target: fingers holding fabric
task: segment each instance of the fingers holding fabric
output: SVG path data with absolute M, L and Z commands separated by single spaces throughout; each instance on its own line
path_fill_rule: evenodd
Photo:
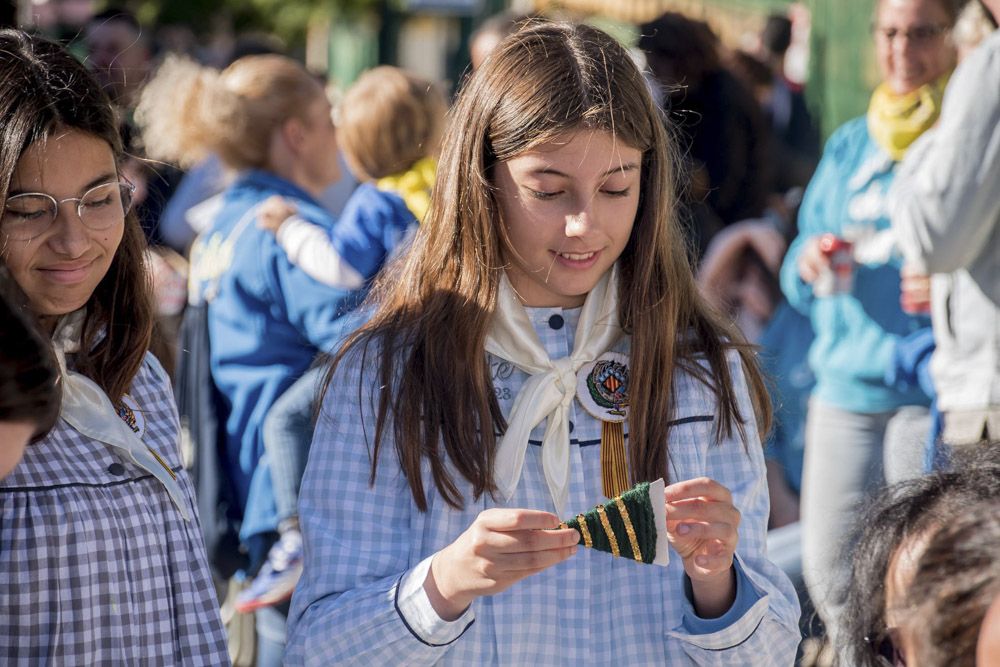
M 731 568 L 738 540 L 738 530 L 741 517 L 739 511 L 732 503 L 732 494 L 727 488 L 715 481 L 705 478 L 699 478 L 670 485 L 665 491 L 668 539 L 676 552 L 681 556 L 688 576 L 693 580 L 706 580 L 722 574 Z
M 480 513 L 471 526 L 456 540 L 435 555 L 424 587 L 436 611 L 444 619 L 456 618 L 478 597 L 499 593 L 521 580 L 562 562 L 576 553 L 579 536 L 574 529 L 556 529 L 560 522 L 552 513 L 522 509 L 491 509 Z

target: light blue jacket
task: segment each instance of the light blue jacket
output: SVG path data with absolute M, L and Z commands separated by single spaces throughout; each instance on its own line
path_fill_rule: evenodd
M 905 314 L 900 307 L 900 258 L 894 257 L 884 264 L 856 266 L 852 293 L 821 297 L 814 296 L 812 286 L 801 279 L 798 270 L 799 256 L 807 240 L 829 231 L 844 238 L 889 229 L 889 223 L 886 213 L 886 196 L 898 166 L 871 138 L 864 116 L 848 122 L 836 131 L 828 141 L 821 161 L 804 197 L 798 219 L 799 235 L 790 247 L 781 270 L 782 290 L 792 306 L 810 318 L 816 338 L 810 349 L 809 360 L 817 381 L 813 396 L 831 406 L 858 413 L 877 413 L 910 404 L 926 405 L 930 401 L 917 387 L 903 393 L 886 385 L 884 378 L 898 339 L 929 324 L 929 318 Z

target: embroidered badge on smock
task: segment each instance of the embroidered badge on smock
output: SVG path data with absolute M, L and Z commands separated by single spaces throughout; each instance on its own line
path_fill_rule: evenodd
M 132 430 L 137 436 L 141 439 L 144 434 L 146 425 L 145 418 L 142 410 L 131 396 L 126 394 L 122 397 L 121 401 L 116 407 L 116 411 L 118 415 Z M 146 448 L 160 466 L 164 468 L 171 478 L 176 479 L 176 473 L 172 470 L 167 462 L 151 447 L 146 444 Z
M 620 353 L 609 352 L 602 355 L 595 361 L 582 367 L 578 374 L 577 398 L 584 409 L 591 415 L 602 422 L 601 451 L 602 489 L 605 497 L 614 498 L 629 490 L 628 471 L 625 449 L 623 423 L 627 417 L 629 401 L 628 397 L 629 379 L 628 356 Z
M 146 425 L 145 418 L 141 409 L 132 397 L 126 394 L 122 396 L 122 399 L 116 407 L 117 414 L 132 430 L 141 439 L 144 434 Z

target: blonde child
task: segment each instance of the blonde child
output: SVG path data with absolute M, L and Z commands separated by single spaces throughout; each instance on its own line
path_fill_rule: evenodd
M 279 197 L 267 201 L 260 217 L 260 224 L 276 233 L 278 242 L 295 265 L 320 282 L 350 289 L 360 288 L 383 266 L 387 259 L 427 211 L 436 168 L 436 157 L 446 106 L 444 96 L 433 83 L 391 66 L 380 66 L 366 72 L 349 88 L 339 106 L 337 122 L 338 141 L 349 167 L 362 182 L 348 200 L 336 226 L 328 231 L 295 216 L 295 208 Z

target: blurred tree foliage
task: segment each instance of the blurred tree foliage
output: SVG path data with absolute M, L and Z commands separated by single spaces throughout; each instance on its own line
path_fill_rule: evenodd
M 373 10 L 377 11 L 388 3 L 396 5 L 399 0 L 218 0 L 209 3 L 204 0 L 126 0 L 122 2 L 109 2 L 108 5 L 124 5 L 130 8 L 144 25 L 163 25 L 178 24 L 190 26 L 197 32 L 206 33 L 221 25 L 228 25 L 236 32 L 255 31 L 259 30 L 275 34 L 291 46 L 304 44 L 307 27 L 312 20 L 323 15 L 351 15 Z

